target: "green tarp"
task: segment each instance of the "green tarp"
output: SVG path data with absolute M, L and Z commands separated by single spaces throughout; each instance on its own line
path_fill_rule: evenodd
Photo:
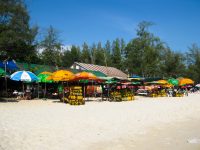
M 23 63 L 17 62 L 17 66 L 19 67 L 19 70 L 27 70 L 32 72 L 36 74 L 37 75 L 44 71 L 53 72 L 57 70 L 65 69 L 70 71 L 74 73 L 75 74 L 79 72 L 85 71 L 86 72 L 90 72 L 94 74 L 95 76 L 100 77 L 105 77 L 107 76 L 103 73 L 99 71 L 85 70 L 69 69 L 71 68 L 58 67 L 46 65 L 33 64 Z

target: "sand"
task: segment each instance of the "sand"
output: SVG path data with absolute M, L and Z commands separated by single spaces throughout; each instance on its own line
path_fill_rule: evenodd
M 14 102 L 0 102 L 0 150 L 79 150 L 113 150 L 131 150 L 135 149 L 140 150 L 153 150 L 157 149 L 168 150 L 200 150 L 200 94 L 191 94 L 187 97 L 177 98 L 176 97 L 154 98 L 150 98 L 136 97 L 136 101 L 124 102 L 105 102 L 91 101 L 82 106 L 72 106 L 53 100 L 43 101 L 45 100 L 37 100 Z

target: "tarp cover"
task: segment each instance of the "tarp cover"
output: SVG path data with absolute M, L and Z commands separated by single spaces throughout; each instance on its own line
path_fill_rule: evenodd
M 1 60 L 0 65 L 1 68 L 5 68 L 5 62 L 6 64 L 6 69 L 11 70 L 17 70 L 18 68 L 15 61 L 13 60 L 8 60 L 10 61 L 2 62 Z

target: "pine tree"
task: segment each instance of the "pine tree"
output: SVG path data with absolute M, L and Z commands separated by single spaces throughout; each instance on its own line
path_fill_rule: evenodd
M 101 42 L 98 42 L 96 52 L 96 57 L 95 64 L 100 65 L 106 66 L 105 65 L 104 52 L 104 48 L 103 50 Z
M 59 40 L 58 33 L 51 25 L 47 30 L 47 32 L 40 44 L 40 48 L 43 50 L 42 53 L 42 59 L 44 64 L 49 65 L 61 66 L 61 44 Z
M 112 48 L 113 53 L 112 54 L 112 62 L 113 66 L 119 69 L 121 69 L 122 65 L 121 62 L 122 64 L 121 59 L 122 61 L 121 52 L 120 45 L 120 41 L 121 40 L 117 39 L 113 41 Z
M 90 65 L 91 61 L 91 59 L 89 47 L 84 41 L 82 48 L 83 46 L 81 56 L 81 62 L 85 63 L 89 63 Z
M 13 58 L 18 61 L 22 61 L 31 62 L 35 60 L 37 56 L 36 53 L 34 41 L 37 33 L 37 27 L 30 28 L 29 22 L 30 18 L 24 2 L 21 0 L 0 0 L 0 49 L 1 53 L 0 55 L 5 55 L 5 57 L 9 57 Z

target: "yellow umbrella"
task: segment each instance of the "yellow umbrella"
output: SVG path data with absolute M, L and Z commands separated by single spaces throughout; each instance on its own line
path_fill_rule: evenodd
M 62 85 L 63 83 L 63 81 L 69 81 L 74 79 L 74 73 L 70 72 L 72 71 L 63 70 L 59 70 L 55 72 L 54 73 L 46 79 L 51 80 L 53 80 L 59 82 L 57 81 L 62 81 Z M 64 88 L 63 90 L 63 103 L 64 101 Z
M 173 86 L 172 84 L 166 84 L 162 86 L 168 88 L 174 87 Z
M 187 78 L 183 78 L 179 80 L 179 84 L 180 86 L 190 84 L 194 84 L 194 81 L 191 79 Z
M 59 70 L 55 72 L 54 73 L 46 79 L 49 79 L 47 80 L 61 81 L 68 81 L 74 79 L 74 75 L 71 71 L 63 70 Z
M 165 80 L 158 80 L 157 83 L 160 84 L 167 84 L 169 83 Z

